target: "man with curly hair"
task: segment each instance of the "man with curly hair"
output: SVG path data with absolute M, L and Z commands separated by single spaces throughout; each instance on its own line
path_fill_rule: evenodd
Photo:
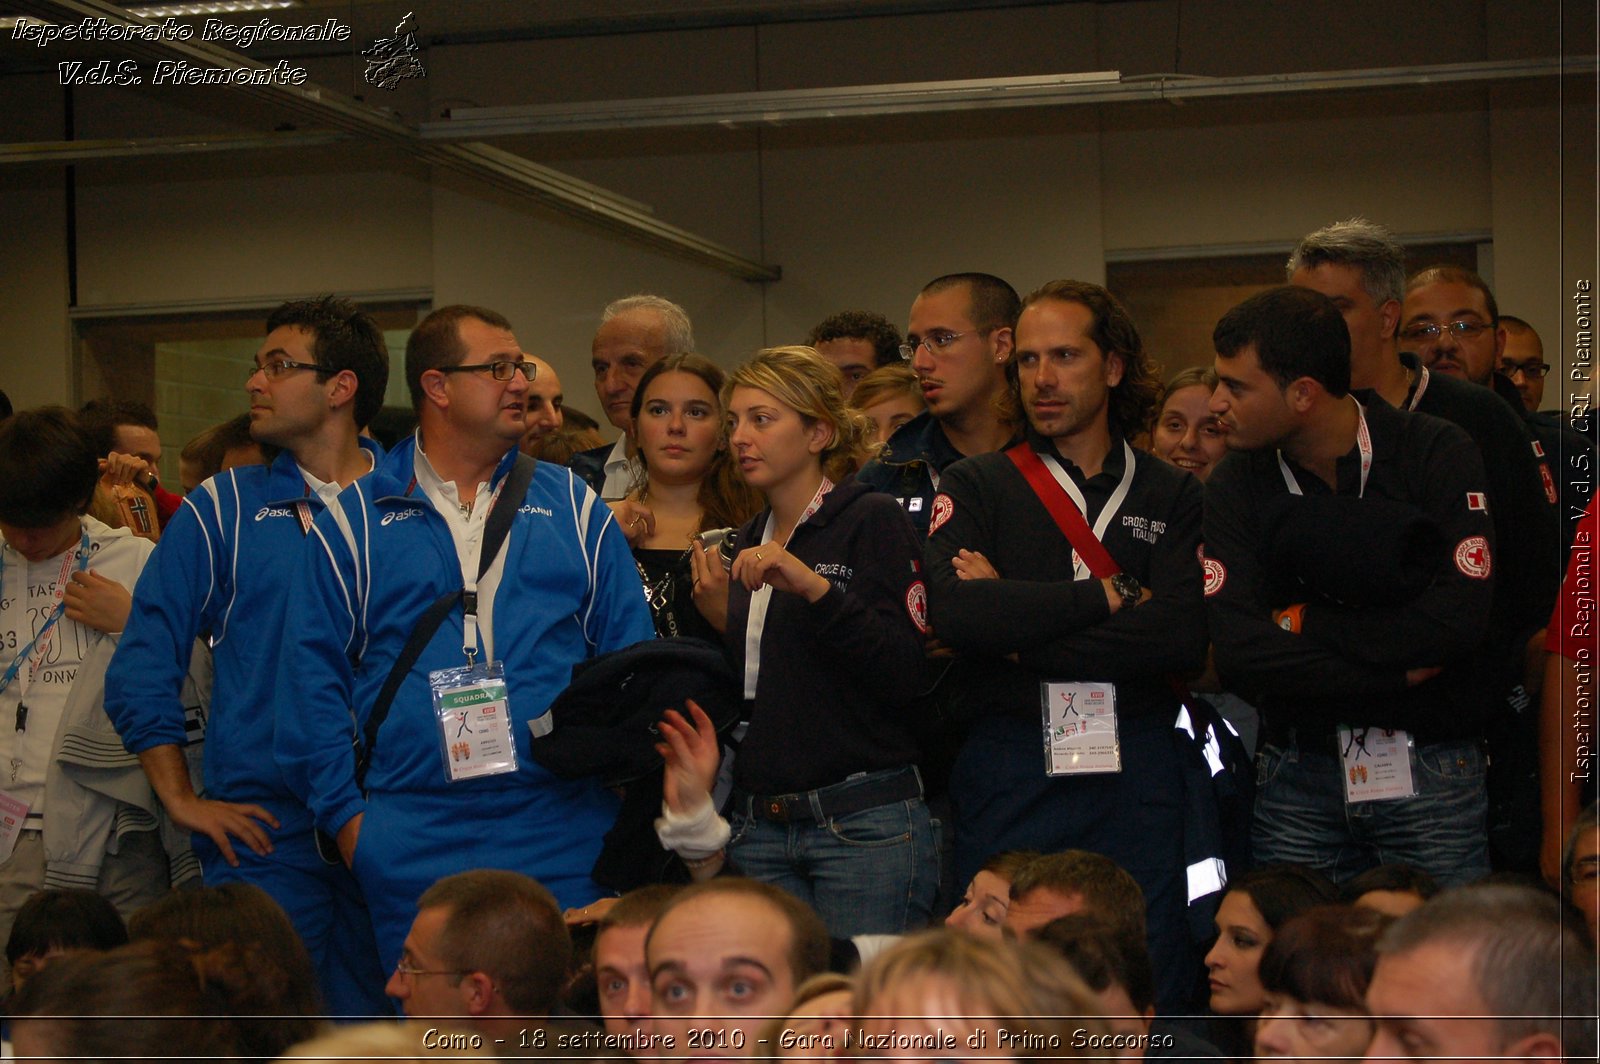
M 1202 488 L 1190 474 L 1134 450 L 1129 441 L 1153 414 L 1157 385 L 1153 366 L 1125 309 L 1103 287 L 1076 281 L 1054 281 L 1023 299 L 1007 376 L 1027 422 L 1024 440 L 1008 449 L 960 461 L 946 470 L 933 505 L 927 555 L 931 626 L 969 664 L 971 700 L 983 706 L 951 771 L 957 882 L 970 877 L 988 855 L 1000 850 L 1083 850 L 1103 855 L 1129 871 L 1147 900 L 1150 949 L 1163 981 L 1157 996 L 1164 1011 L 1187 1008 L 1200 955 L 1185 923 L 1188 894 L 1183 838 L 1184 774 L 1172 733 L 1180 702 L 1165 677 L 1193 672 L 1204 663 L 1206 643 L 1199 558 Z M 1043 724 L 1063 740 L 1041 758 Z
M 811 329 L 806 343 L 840 370 L 845 398 L 849 399 L 857 383 L 875 368 L 900 363 L 901 334 L 886 318 L 873 312 L 853 310 L 834 314 Z

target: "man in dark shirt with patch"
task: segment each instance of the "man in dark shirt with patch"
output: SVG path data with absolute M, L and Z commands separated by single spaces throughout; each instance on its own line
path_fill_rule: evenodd
M 1002 279 L 981 272 L 945 275 L 928 283 L 914 301 L 901 353 L 919 378 L 928 410 L 896 430 L 878 456 L 857 473 L 858 481 L 896 496 L 920 534 L 928 531 L 930 508 L 944 470 L 959 459 L 1000 449 L 1015 440 L 1004 370 L 1011 355 L 1019 305 L 1015 291 Z
M 1207 481 L 1205 527 L 1206 593 L 1217 667 L 1223 679 L 1262 709 L 1265 725 L 1259 771 L 1253 846 L 1258 861 L 1287 861 L 1314 867 L 1341 881 L 1380 863 L 1410 863 L 1449 885 L 1469 881 L 1487 872 L 1484 769 L 1479 743 L 1496 695 L 1485 641 L 1494 592 L 1494 537 L 1482 461 L 1471 439 L 1459 428 L 1426 415 L 1400 413 L 1370 393 L 1350 393 L 1350 333 L 1335 303 L 1310 289 L 1286 286 L 1261 293 L 1228 312 L 1213 332 L 1219 383 L 1210 407 L 1226 427 L 1231 451 Z
M 1138 881 L 1148 905 L 1150 947 L 1162 984 L 1157 995 L 1164 1010 L 1188 1008 L 1200 953 L 1186 927 L 1182 768 L 1172 732 L 1180 701 L 1166 678 L 1200 670 L 1206 643 L 1198 552 L 1202 497 L 1200 483 L 1187 473 L 1136 452 L 1127 441 L 1153 414 L 1157 385 L 1153 366 L 1126 311 L 1099 285 L 1057 280 L 1024 301 L 1008 376 L 1028 423 L 1025 441 L 1008 450 L 967 459 L 948 468 L 933 504 L 928 556 L 931 621 L 941 638 L 972 661 L 975 722 L 950 779 L 956 814 L 956 880 L 966 882 L 986 857 L 1001 850 L 1088 850 L 1112 858 Z
M 1395 408 L 1431 414 L 1464 428 L 1477 445 L 1485 466 L 1489 511 L 1501 549 L 1487 646 L 1503 669 L 1493 682 L 1503 704 L 1490 717 L 1491 768 L 1489 773 L 1491 854 L 1496 867 L 1534 871 L 1539 826 L 1535 701 L 1525 686 L 1529 643 L 1537 648 L 1560 581 L 1559 520 L 1546 492 L 1551 477 L 1531 429 L 1515 409 L 1490 392 L 1448 373 L 1433 373 L 1411 353 L 1398 351 L 1397 334 L 1404 293 L 1404 251 L 1384 227 L 1358 217 L 1324 227 L 1306 236 L 1289 259 L 1289 282 L 1318 291 L 1332 299 L 1344 318 L 1351 337 L 1351 387 L 1373 391 Z

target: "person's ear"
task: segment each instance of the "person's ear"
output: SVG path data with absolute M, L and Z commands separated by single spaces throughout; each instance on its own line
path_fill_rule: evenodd
M 1504 1059 L 1517 1060 L 1540 1059 L 1562 1060 L 1565 1056 L 1560 1038 L 1551 1032 L 1537 1032 L 1521 1039 L 1506 1047 L 1500 1056 Z
M 1114 388 L 1119 385 L 1126 371 L 1126 363 L 1122 354 L 1114 353 L 1105 356 L 1105 382 L 1108 388 Z
M 330 409 L 335 409 L 353 401 L 359 389 L 359 380 L 353 371 L 346 369 L 338 372 L 327 379 Z
M 1318 393 L 1322 391 L 1321 386 L 1310 377 L 1302 377 L 1292 381 L 1287 390 L 1287 398 L 1292 409 L 1301 414 L 1308 412 L 1314 404 Z
M 448 375 L 437 370 L 430 369 L 423 372 L 420 378 L 421 388 L 426 399 L 442 409 L 448 407 L 448 400 L 446 382 Z
M 480 971 L 471 971 L 464 976 L 458 988 L 463 1006 L 467 1014 L 475 1016 L 488 1014 L 494 1005 L 495 990 L 494 981 L 488 973 Z
M 994 361 L 998 364 L 1003 365 L 1008 361 L 1014 348 L 1014 330 L 1010 327 L 1002 327 L 995 329 L 991 335 Z
M 1384 340 L 1397 339 L 1402 307 L 1400 301 L 1391 299 L 1384 302 L 1379 308 L 1381 324 L 1381 335 Z
M 810 454 L 820 454 L 831 445 L 835 437 L 835 427 L 830 423 L 820 418 L 813 421 L 810 428 L 808 442 L 808 449 Z

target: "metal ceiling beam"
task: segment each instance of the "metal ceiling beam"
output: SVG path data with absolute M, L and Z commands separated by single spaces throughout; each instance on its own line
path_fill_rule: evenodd
M 1492 82 L 1594 73 L 1597 59 L 1590 57 L 1547 58 L 1215 78 L 1183 75 L 1151 75 L 1123 78 L 1115 71 L 1060 75 L 926 82 L 506 107 L 453 109 L 449 119 L 420 124 L 423 138 L 433 140 L 663 127 L 720 127 L 777 126 L 796 121 L 984 109 L 1180 101 L 1209 97 L 1264 96 Z
M 340 132 L 303 131 L 260 134 L 213 134 L 144 138 L 27 142 L 0 144 L 0 165 L 60 165 L 91 160 L 292 148 L 300 148 L 353 141 L 352 135 Z
M 578 220 L 746 280 L 773 281 L 781 279 L 780 267 L 750 260 L 717 243 L 653 217 L 635 201 L 483 143 L 442 144 L 423 141 L 412 126 L 345 95 L 311 83 L 300 85 L 236 85 L 229 88 L 302 115 L 316 126 L 332 128 L 399 147 L 418 160 L 458 172 L 555 209 Z M 118 50 L 152 61 L 185 60 L 197 65 L 267 70 L 271 68 L 229 50 L 196 41 L 117 41 Z M 92 17 L 137 24 L 143 21 L 107 0 L 7 0 L 12 11 L 62 24 L 75 24 Z

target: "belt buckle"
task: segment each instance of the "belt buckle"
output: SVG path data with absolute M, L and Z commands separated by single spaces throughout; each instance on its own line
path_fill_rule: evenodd
M 765 803 L 768 814 L 771 818 L 779 820 L 788 820 L 789 818 L 787 810 L 783 802 L 776 799 L 770 799 Z

